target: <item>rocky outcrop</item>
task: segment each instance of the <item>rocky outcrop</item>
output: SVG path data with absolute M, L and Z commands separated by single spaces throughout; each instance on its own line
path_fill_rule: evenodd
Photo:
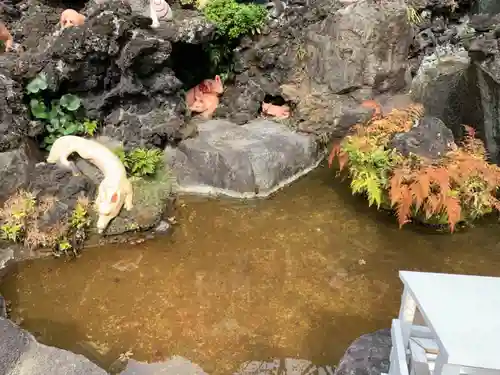
M 474 110 L 474 106 L 477 105 L 471 92 L 474 88 L 470 85 L 469 68 L 469 58 L 466 50 L 462 49 L 450 49 L 438 48 L 438 52 L 424 58 L 420 67 L 412 83 L 411 90 L 411 95 L 415 102 L 423 104 L 428 115 L 437 117 L 444 121 L 454 132 L 457 137 L 461 135 L 461 126 L 464 121 Z M 471 117 L 469 123 L 476 123 Z
M 131 178 L 133 189 L 133 198 L 134 208 L 129 212 L 123 208 L 118 216 L 112 220 L 105 232 L 106 235 L 118 235 L 128 232 L 149 230 L 159 224 L 162 218 L 173 191 L 174 178 L 168 169 L 162 168 L 156 173 L 154 178 L 135 179 Z M 90 179 L 95 186 L 99 185 L 103 177 L 101 171 L 89 162 L 79 157 L 76 162 L 77 167 Z M 95 139 L 111 149 L 122 146 L 122 143 L 110 138 L 103 136 Z M 95 211 L 93 213 L 95 219 L 97 219 Z
M 44 375 L 48 374 L 59 375 L 108 375 L 105 371 L 94 364 L 84 357 L 67 351 L 51 347 L 38 343 L 32 335 L 27 332 L 20 329 L 7 319 L 0 318 L 0 354 L 0 374 L 11 375 L 28 373 L 31 375 Z
M 39 220 L 39 225 L 42 227 L 64 221 L 71 213 L 76 204 L 78 197 L 82 195 L 93 197 L 95 189 L 95 184 L 85 176 L 73 176 L 71 172 L 52 164 L 39 163 L 44 159 L 33 141 L 25 140 L 19 148 L 0 153 L 0 199 L 5 200 L 19 189 L 24 189 L 32 193 L 37 197 L 50 197 L 55 198 L 56 204 L 46 212 Z
M 38 343 L 31 334 L 21 329 L 8 320 L 0 317 L 0 363 L 0 375 L 17 375 L 21 374 L 38 375 L 109 375 L 108 373 L 81 355 L 64 350 Z M 119 374 L 124 375 L 152 375 L 156 374 L 173 375 L 183 374 L 202 375 L 206 374 L 200 367 L 179 356 L 174 356 L 166 361 L 151 364 L 129 360 L 124 371 Z
M 268 120 L 255 120 L 240 126 L 225 120 L 212 120 L 198 125 L 198 137 L 182 141 L 177 148 L 167 147 L 165 151 L 166 162 L 177 177 L 179 191 L 207 194 L 222 194 L 238 197 L 264 197 L 296 179 L 316 166 L 322 156 L 321 150 L 315 138 L 308 135 L 296 133 L 284 125 Z
M 101 5 L 89 4 L 83 12 L 88 16 L 83 27 L 65 29 L 61 32 L 57 31 L 56 21 L 52 27 L 53 33 L 42 39 L 36 49 L 29 49 L 18 58 L 12 70 L 12 79 L 24 82 L 33 78 L 39 73 L 45 73 L 51 92 L 63 94 L 69 92 L 80 96 L 87 117 L 103 121 L 102 134 L 121 140 L 127 148 L 142 146 L 154 146 L 163 148 L 167 142 L 182 139 L 185 120 L 185 107 L 181 90 L 183 84 L 176 76 L 171 62 L 172 43 L 178 42 L 195 44 L 209 41 L 214 35 L 214 26 L 202 19 L 199 14 L 186 13 L 184 19 L 178 18 L 175 23 L 168 23 L 156 31 L 138 28 L 136 18 L 127 5 L 114 2 Z
M 23 101 L 23 94 L 21 85 L 12 79 L 7 69 L 2 69 L 2 58 L 0 55 L 0 152 L 11 150 L 20 146 L 24 139 L 28 135 L 33 137 L 40 134 L 40 128 L 33 127 L 28 119 L 28 111 L 26 106 Z
M 261 102 L 268 96 L 281 97 L 293 104 L 293 120 L 301 130 L 317 134 L 332 133 L 346 133 L 338 129 L 351 127 L 367 110 L 359 108 L 360 101 L 383 92 L 394 92 L 405 88 L 409 82 L 409 68 L 407 56 L 412 39 L 411 28 L 408 23 L 405 2 L 398 0 L 380 3 L 369 0 L 361 0 L 344 6 L 341 2 L 313 1 L 306 7 L 299 4 L 288 9 L 281 24 L 272 25 L 253 41 L 248 39 L 242 42 L 236 55 L 236 77 L 235 84 L 227 88 L 217 114 L 240 124 L 257 117 Z M 301 12 L 302 17 L 296 17 Z
M 445 123 L 438 118 L 429 116 L 425 116 L 419 119 L 409 131 L 395 134 L 391 140 L 389 146 L 395 149 L 405 156 L 412 154 L 425 158 L 436 160 L 440 159 L 449 151 L 456 149 L 456 145 L 451 130 L 447 127 Z
M 372 333 L 363 335 L 354 341 L 348 348 L 340 361 L 334 375 L 380 375 L 383 373 L 388 373 L 390 362 L 390 354 L 392 342 L 391 339 L 390 329 L 384 329 Z
M 364 0 L 353 3 L 331 14 L 321 22 L 310 26 L 307 32 L 305 48 L 309 57 L 306 66 L 315 85 L 326 85 L 333 94 L 341 94 L 350 93 L 362 88 L 368 88 L 377 93 L 403 90 L 409 83 L 409 68 L 407 60 L 408 52 L 412 39 L 412 31 L 407 19 L 406 6 L 404 1 L 393 0 L 379 5 L 373 2 Z
M 0 199 L 5 200 L 13 193 L 20 188 L 26 188 L 35 167 L 36 162 L 41 160 L 37 147 L 34 142 L 26 141 L 21 144 L 19 148 L 3 152 L 0 153 Z

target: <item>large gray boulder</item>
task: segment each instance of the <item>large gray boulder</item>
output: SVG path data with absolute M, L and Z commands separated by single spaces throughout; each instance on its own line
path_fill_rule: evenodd
M 199 133 L 197 137 L 182 141 L 177 148 L 167 147 L 165 151 L 166 162 L 177 177 L 179 191 L 209 194 L 222 194 L 238 197 L 266 196 L 311 170 L 318 164 L 322 154 L 315 138 L 309 135 L 296 133 L 284 125 L 268 120 L 255 120 L 240 127 L 226 120 L 211 120 L 199 125 Z
M 383 329 L 372 333 L 363 335 L 354 341 L 348 348 L 340 361 L 335 373 L 335 375 L 380 375 L 383 373 L 388 373 L 390 362 L 390 354 L 392 343 L 391 338 L 390 329 Z
M 78 355 L 68 351 L 48 346 L 38 343 L 31 334 L 19 328 L 10 321 L 6 319 L 0 318 L 0 374 L 5 375 L 45 375 L 49 374 L 54 375 L 108 375 L 105 371 L 97 366 L 81 355 Z
M 196 375 L 208 375 L 201 367 L 182 357 L 178 356 L 174 356 L 165 361 L 152 363 L 146 363 L 133 360 L 129 360 L 125 369 L 120 375 L 179 375 L 183 374 Z
M 0 59 L 0 152 L 11 150 L 19 147 L 27 135 L 37 136 L 37 131 L 31 131 L 27 108 L 23 101 L 23 94 L 21 85 L 10 77 L 9 72 L 2 68 L 2 63 L 5 59 Z
M 415 102 L 423 104 L 427 115 L 437 117 L 453 130 L 455 136 L 461 136 L 461 125 L 465 122 L 474 125 L 478 120 L 471 117 L 477 112 L 478 106 L 470 76 L 470 60 L 465 49 L 438 48 L 437 53 L 425 57 L 411 85 L 411 96 Z
M 403 89 L 410 83 L 408 57 L 408 52 L 413 36 L 411 26 L 407 19 L 406 4 L 404 0 L 392 0 L 377 4 L 369 0 L 361 0 L 353 3 L 329 15 L 321 22 L 310 27 L 307 33 L 306 49 L 308 57 L 307 70 L 311 75 L 311 79 L 318 84 L 327 85 L 332 92 L 336 94 L 348 93 L 364 87 L 369 87 L 376 92 L 397 91 Z
M 366 119 L 367 109 L 360 107 L 360 102 L 383 93 L 392 93 L 406 88 L 411 80 L 408 58 L 409 47 L 412 41 L 412 30 L 407 18 L 405 0 L 392 0 L 386 1 L 362 0 L 348 3 L 339 1 L 310 0 L 305 7 L 303 2 L 292 2 L 279 22 L 271 23 L 263 30 L 261 35 L 243 39 L 235 54 L 235 82 L 227 87 L 216 114 L 241 125 L 258 117 L 262 100 L 279 101 L 280 97 L 292 106 L 292 121 L 301 131 L 324 135 L 343 136 L 351 126 Z

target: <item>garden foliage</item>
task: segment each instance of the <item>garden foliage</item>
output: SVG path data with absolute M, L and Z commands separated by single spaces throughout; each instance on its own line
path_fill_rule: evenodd
M 405 156 L 387 146 L 394 134 L 409 131 L 416 120 L 424 114 L 421 105 L 413 105 L 403 110 L 394 110 L 386 116 L 376 116 L 367 124 L 359 124 L 354 127 L 353 132 L 333 147 L 329 160 L 329 166 L 336 157 L 341 171 L 346 169 L 351 180 L 351 188 L 354 193 L 366 194 L 370 205 L 394 209 L 400 226 L 416 218 L 426 222 L 447 224 L 452 232 L 458 222 L 469 222 L 493 211 L 500 211 L 500 202 L 497 194 L 500 181 L 500 168 L 488 162 L 483 142 L 476 138 L 473 131 L 469 126 L 461 144 L 437 161 L 429 160 L 416 155 Z

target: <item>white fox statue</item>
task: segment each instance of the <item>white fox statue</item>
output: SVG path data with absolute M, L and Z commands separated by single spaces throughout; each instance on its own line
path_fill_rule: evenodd
M 104 177 L 98 188 L 98 192 L 95 203 L 97 211 L 99 215 L 97 225 L 98 233 L 103 233 L 110 221 L 118 215 L 123 205 L 129 212 L 133 207 L 133 191 L 131 183 L 127 177 L 125 167 L 119 158 L 108 148 L 102 144 L 96 141 L 87 139 L 81 137 L 68 135 L 58 138 L 53 144 L 47 159 L 47 163 L 57 163 L 64 167 L 69 168 L 74 175 L 79 175 L 80 171 L 74 163 L 67 158 L 75 152 L 82 158 L 87 160 L 100 169 Z

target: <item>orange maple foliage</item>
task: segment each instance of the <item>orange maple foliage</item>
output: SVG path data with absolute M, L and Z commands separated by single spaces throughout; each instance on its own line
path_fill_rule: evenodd
M 462 145 L 449 152 L 438 162 L 415 156 L 404 158 L 400 154 L 389 176 L 389 184 L 385 187 L 390 205 L 395 208 L 400 228 L 418 213 L 428 219 L 434 217 L 447 219 L 450 230 L 454 231 L 456 224 L 470 216 L 474 218 L 492 209 L 500 210 L 500 202 L 497 197 L 497 190 L 500 185 L 500 167 L 488 162 L 483 142 L 475 137 L 474 128 L 465 126 L 466 133 Z M 424 108 L 417 103 L 404 109 L 395 109 L 385 116 L 381 116 L 380 107 L 374 102 L 370 101 L 362 104 L 376 109 L 373 117 L 368 123 L 355 125 L 347 137 L 351 142 L 356 138 L 356 147 L 361 151 L 380 146 L 387 147 L 393 134 L 408 131 L 414 126 L 416 120 L 424 115 Z M 349 165 L 349 155 L 343 148 L 344 140 L 333 145 L 328 161 L 330 167 L 337 156 L 340 170 Z
M 420 164 L 409 166 L 407 162 L 395 169 L 390 180 L 389 194 L 391 205 L 395 206 L 399 224 L 403 225 L 409 221 L 414 211 L 419 211 L 428 219 L 433 216 L 445 214 L 451 231 L 454 231 L 456 224 L 463 219 L 470 204 L 482 194 L 486 203 L 497 210 L 500 210 L 500 202 L 497 198 L 497 188 L 500 184 L 500 168 L 496 165 L 488 163 L 485 157 L 486 153 L 481 141 L 466 135 L 462 147 L 448 153 L 438 165 L 420 158 Z M 471 183 L 479 184 L 480 189 L 467 189 Z

